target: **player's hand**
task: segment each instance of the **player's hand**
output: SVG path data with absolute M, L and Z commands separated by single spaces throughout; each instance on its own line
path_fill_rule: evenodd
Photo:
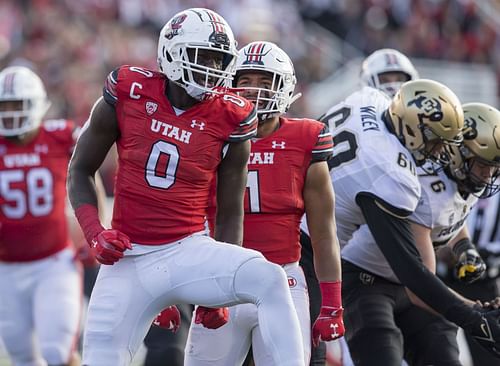
M 79 245 L 76 249 L 74 260 L 78 261 L 82 263 L 84 267 L 93 267 L 97 266 L 99 262 L 97 260 L 94 251 L 87 243 L 85 239 L 84 242 Z
M 132 248 L 129 237 L 118 230 L 109 229 L 100 232 L 97 236 L 92 239 L 91 245 L 95 253 L 97 259 L 101 264 L 110 265 L 114 264 L 124 256 L 123 252 L 127 249 L 131 250 Z
M 478 300 L 476 300 L 476 304 L 481 307 L 484 309 L 482 310 L 495 310 L 500 308 L 500 297 L 496 297 L 490 301 L 484 302 L 482 302 Z
M 476 315 L 473 321 L 464 326 L 464 330 L 469 334 L 485 349 L 498 358 L 500 358 L 500 309 L 490 310 L 483 309 L 477 306 L 474 306 Z
M 458 259 L 455 269 L 454 274 L 456 278 L 462 282 L 469 284 L 481 278 L 484 274 L 486 270 L 486 265 L 477 250 L 473 249 L 468 249 L 462 253 Z
M 227 307 L 217 308 L 209 308 L 201 306 L 197 306 L 195 314 L 195 323 L 200 324 L 209 329 L 216 329 L 224 325 L 228 322 L 229 318 L 229 311 Z
M 345 331 L 344 327 L 343 318 L 343 308 L 337 308 L 322 306 L 318 317 L 314 323 L 312 331 L 313 341 L 314 348 L 318 346 L 320 341 L 329 341 L 334 340 L 343 336 Z
M 181 321 L 179 309 L 174 305 L 165 309 L 154 319 L 153 324 L 160 327 L 171 331 L 174 333 L 176 333 L 180 326 Z

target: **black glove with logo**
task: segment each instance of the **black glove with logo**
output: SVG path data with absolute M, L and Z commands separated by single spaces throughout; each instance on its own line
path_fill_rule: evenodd
M 476 340 L 483 348 L 487 350 L 496 357 L 500 359 L 500 309 L 492 310 L 483 308 L 477 305 L 475 305 L 473 310 L 474 314 L 469 321 L 461 325 L 464 330 Z

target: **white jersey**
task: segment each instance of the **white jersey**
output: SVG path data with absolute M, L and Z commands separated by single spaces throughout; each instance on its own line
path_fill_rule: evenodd
M 397 137 L 388 130 L 382 118 L 383 112 L 389 107 L 390 99 L 378 90 L 366 87 L 349 96 L 345 101 L 330 109 L 322 120 L 327 121 L 334 137 L 334 156 L 329 163 L 331 176 L 336 196 L 336 208 L 337 232 L 342 250 L 343 258 L 369 271 L 382 276 L 389 275 L 390 268 L 368 229 L 361 211 L 355 199 L 359 193 L 367 193 L 377 197 L 398 209 L 411 213 L 416 208 L 420 194 L 420 188 L 413 158 L 410 153 L 400 142 Z
M 500 194 L 496 194 L 495 196 L 485 199 L 481 199 L 471 212 L 471 213 L 467 222 L 472 241 L 477 245 L 477 247 L 486 249 L 493 253 L 500 254 Z
M 455 237 L 466 224 L 466 220 L 473 206 L 477 203 L 478 199 L 475 195 L 470 194 L 465 198 L 459 193 L 457 185 L 453 180 L 449 178 L 443 170 L 437 173 L 433 174 L 426 173 L 424 169 L 418 167 L 417 171 L 422 188 L 422 194 L 416 210 L 409 218 L 411 221 L 431 229 L 431 239 L 435 246 L 443 245 Z

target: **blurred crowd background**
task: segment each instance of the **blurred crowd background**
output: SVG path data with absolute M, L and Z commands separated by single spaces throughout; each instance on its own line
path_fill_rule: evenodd
M 156 69 L 156 49 L 159 30 L 172 15 L 187 7 L 208 7 L 222 14 L 232 27 L 240 45 L 256 40 L 268 40 L 278 43 L 294 60 L 300 89 L 304 96 L 292 108 L 291 115 L 318 118 L 323 112 L 309 95 L 323 83 L 323 90 L 334 92 L 339 85 L 332 81 L 354 59 L 361 59 L 376 49 L 386 47 L 396 48 L 412 58 L 425 59 L 480 65 L 488 70 L 489 95 L 494 85 L 494 104 L 498 99 L 497 82 L 500 78 L 500 1 L 491 0 L 181 0 L 0 0 L 0 68 L 16 63 L 32 67 L 44 80 L 52 105 L 48 117 L 69 118 L 81 124 L 85 121 L 94 102 L 101 94 L 103 82 L 107 74 L 119 65 L 128 64 Z M 356 83 L 357 67 L 351 78 Z

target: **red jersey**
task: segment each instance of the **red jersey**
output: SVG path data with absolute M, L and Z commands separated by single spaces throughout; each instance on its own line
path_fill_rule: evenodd
M 300 220 L 304 213 L 304 207 L 303 192 L 307 171 L 311 163 L 319 161 L 326 161 L 332 156 L 333 144 L 332 137 L 327 126 L 318 121 L 306 119 L 292 119 L 280 118 L 280 128 L 265 138 L 256 138 L 252 140 L 251 151 L 248 166 L 248 176 L 245 197 L 245 210 L 243 247 L 259 250 L 268 260 L 282 265 L 300 260 Z M 214 181 L 209 210 L 209 225 L 212 235 L 214 228 L 216 197 L 216 184 Z
M 13 262 L 23 262 L 45 258 L 65 248 L 70 243 L 65 212 L 66 202 L 66 185 L 67 169 L 72 148 L 75 142 L 76 134 L 73 122 L 65 120 L 50 120 L 42 123 L 38 135 L 29 144 L 22 146 L 13 143 L 7 139 L 0 137 L 0 261 Z
M 115 196 L 112 226 L 128 235 L 134 243 L 157 245 L 172 242 L 204 229 L 209 193 L 209 187 L 221 161 L 224 147 L 228 142 L 244 141 L 256 135 L 257 124 L 256 113 L 251 103 L 233 94 L 215 95 L 199 103 L 178 115 L 165 95 L 168 80 L 164 74 L 137 67 L 123 66 L 109 74 L 104 90 L 104 99 L 115 107 L 120 133 L 117 143 L 118 155 L 118 167 L 115 185 Z
M 326 125 L 317 121 L 306 119 L 290 119 L 280 118 L 280 128 L 267 137 L 252 141 L 251 152 L 248 167 L 248 176 L 245 203 L 244 233 L 243 246 L 260 251 L 269 260 L 275 263 L 282 264 L 294 262 L 300 260 L 300 220 L 304 213 L 304 205 L 303 192 L 307 170 L 312 162 L 328 160 L 332 154 L 333 144 L 332 137 Z

